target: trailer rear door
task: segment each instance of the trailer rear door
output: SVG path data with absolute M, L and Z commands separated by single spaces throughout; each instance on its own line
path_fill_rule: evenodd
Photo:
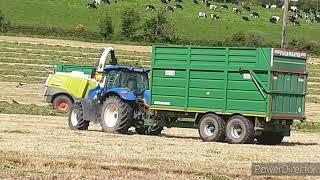
M 273 49 L 272 53 L 273 52 L 271 64 L 272 68 L 271 75 L 270 108 L 272 118 L 277 119 L 303 119 L 305 112 L 305 99 L 307 82 L 306 63 L 306 53 L 298 52 L 287 51 L 278 49 Z

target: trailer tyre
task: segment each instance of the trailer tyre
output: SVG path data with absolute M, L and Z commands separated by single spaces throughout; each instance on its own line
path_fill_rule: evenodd
M 68 124 L 70 129 L 75 130 L 87 130 L 89 125 L 89 121 L 85 121 L 83 118 L 83 114 L 82 105 L 79 103 L 74 103 L 71 108 L 69 113 Z
M 163 127 L 159 126 L 150 126 L 149 128 L 148 126 L 147 133 L 146 131 L 147 135 L 154 135 L 155 136 L 160 135 L 163 129 Z
M 198 131 L 200 136 L 203 141 L 216 141 L 221 142 L 225 140 L 225 128 L 226 124 L 224 120 L 220 117 L 218 115 L 212 114 L 206 114 L 208 115 L 204 115 L 200 120 L 198 127 Z
M 69 112 L 70 108 L 71 109 L 73 102 L 71 98 L 65 95 L 58 95 L 58 96 L 54 98 L 52 104 L 53 104 L 53 108 L 63 112 Z
M 254 126 L 252 122 L 246 118 L 240 115 L 236 115 L 234 116 L 233 116 L 228 120 L 226 128 L 226 135 L 228 142 L 234 144 L 253 143 L 254 139 Z
M 267 145 L 277 145 L 281 143 L 284 137 L 282 133 L 274 132 L 262 132 L 262 134 L 261 135 L 257 137 L 257 140 L 258 144 Z
M 101 124 L 102 128 L 105 132 L 112 133 L 127 133 L 127 132 L 131 125 L 131 120 L 133 116 L 133 110 L 131 106 L 123 101 L 118 97 L 117 96 L 113 96 L 108 98 L 107 98 L 103 105 L 102 109 L 101 118 Z

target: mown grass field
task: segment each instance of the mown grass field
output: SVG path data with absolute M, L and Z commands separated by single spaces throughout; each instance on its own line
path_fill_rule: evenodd
M 154 13 L 145 10 L 145 5 L 151 4 L 156 6 L 156 9 L 164 9 L 164 5 L 160 3 L 160 0 L 118 0 L 117 4 L 101 6 L 96 10 L 86 8 L 86 4 L 92 0 L 30 0 L 26 1 L 14 0 L 0 0 L 0 8 L 8 19 L 14 24 L 21 25 L 48 27 L 54 26 L 69 29 L 73 29 L 79 24 L 83 24 L 87 31 L 98 32 L 98 28 L 97 24 L 100 18 L 107 13 L 111 16 L 115 26 L 115 31 L 119 33 L 120 27 L 121 11 L 125 9 L 132 8 L 136 9 L 141 15 L 142 22 Z M 175 27 L 176 35 L 181 38 L 192 40 L 224 40 L 239 31 L 258 34 L 264 37 L 268 42 L 279 43 L 281 35 L 281 23 L 275 25 L 269 24 L 269 18 L 274 15 L 281 16 L 282 12 L 280 8 L 274 11 L 255 6 L 251 6 L 252 10 L 257 12 L 262 16 L 258 19 L 250 18 L 250 22 L 246 22 L 241 19 L 242 16 L 249 16 L 249 12 L 245 12 L 241 15 L 237 15 L 231 12 L 232 7 L 237 7 L 229 5 L 229 10 L 221 10 L 220 8 L 214 11 L 207 9 L 203 3 L 195 5 L 192 0 L 184 0 L 183 7 L 183 11 L 178 10 L 173 13 L 167 13 Z M 309 41 L 316 41 L 320 42 L 320 24 L 313 24 L 301 22 L 302 26 L 295 26 L 289 25 L 288 33 L 289 39 L 296 38 L 303 38 Z M 206 12 L 207 14 L 214 13 L 220 15 L 221 20 L 216 22 L 212 22 L 208 19 L 201 19 L 197 18 L 199 11 Z M 175 4 L 171 3 L 171 6 Z
M 96 125 L 89 127 L 89 131 L 73 131 L 68 128 L 65 117 L 18 115 L 12 115 L 0 114 L 0 179 L 86 179 L 220 179 L 311 179 L 320 177 L 261 177 L 257 176 L 251 177 L 250 166 L 252 162 L 307 162 L 320 163 L 319 151 L 320 147 L 319 133 L 307 133 L 293 132 L 291 138 L 285 138 L 283 143 L 278 146 L 265 146 L 253 144 L 249 145 L 234 145 L 225 143 L 203 142 L 199 139 L 197 129 L 165 129 L 161 136 L 145 136 L 135 134 L 133 130 L 126 135 L 108 134 L 101 132 L 101 127 Z

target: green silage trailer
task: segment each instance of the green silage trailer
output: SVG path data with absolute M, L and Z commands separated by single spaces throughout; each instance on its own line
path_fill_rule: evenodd
M 306 53 L 270 48 L 231 48 L 174 46 L 170 47 L 164 46 L 154 46 L 152 53 L 151 98 L 150 109 L 156 111 L 155 116 L 163 120 L 164 126 L 171 127 L 197 127 L 201 138 L 206 141 L 222 141 L 226 139 L 231 143 L 251 143 L 254 139 L 263 144 L 277 144 L 281 142 L 284 136 L 290 136 L 290 127 L 294 119 L 305 120 L 305 99 L 307 83 L 306 61 L 307 57 Z M 149 125 L 155 122 L 150 118 Z

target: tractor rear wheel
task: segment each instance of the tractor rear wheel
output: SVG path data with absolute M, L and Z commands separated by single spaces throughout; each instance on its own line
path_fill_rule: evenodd
M 257 137 L 257 140 L 258 144 L 269 145 L 277 145 L 281 143 L 284 137 L 282 133 L 278 132 L 262 132 L 262 134 L 261 135 Z
M 233 144 L 252 143 L 254 140 L 254 127 L 253 122 L 252 122 L 246 118 L 240 115 L 237 115 L 233 116 L 228 120 L 226 128 L 226 135 L 228 142 Z
M 133 116 L 133 110 L 131 106 L 120 99 L 120 98 L 116 96 L 112 96 L 108 98 L 107 98 L 105 102 L 103 103 L 101 117 L 101 124 L 102 128 L 105 132 L 112 133 L 127 133 L 127 132 L 131 125 L 131 123 Z
M 71 108 L 69 113 L 68 124 L 70 129 L 75 130 L 87 130 L 89 125 L 89 121 L 85 121 L 83 118 L 83 114 L 82 105 L 79 103 L 74 103 Z
M 63 112 L 69 112 L 70 109 L 73 103 L 72 99 L 69 97 L 65 95 L 59 95 L 53 99 L 53 108 Z
M 221 142 L 225 140 L 225 122 L 222 118 L 217 115 L 213 114 L 205 114 L 200 120 L 198 127 L 198 131 L 200 136 L 203 141 L 216 141 Z

